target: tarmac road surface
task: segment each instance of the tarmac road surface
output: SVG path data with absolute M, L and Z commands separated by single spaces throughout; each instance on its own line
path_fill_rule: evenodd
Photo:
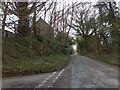
M 2 87 L 5 88 L 118 88 L 118 67 L 113 66 L 108 64 L 103 63 L 96 60 L 91 59 L 83 56 L 75 55 L 71 55 L 70 57 L 71 61 L 69 65 L 64 69 L 63 69 L 60 71 L 49 73 L 43 74 L 31 75 L 27 76 L 15 77 L 7 78 L 2 80 Z

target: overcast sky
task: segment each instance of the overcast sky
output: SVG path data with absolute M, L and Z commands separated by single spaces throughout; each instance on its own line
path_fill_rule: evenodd
M 118 5 L 118 1 L 119 3 L 119 7 L 120 5 L 120 0 L 57 0 L 58 2 L 65 1 L 68 3 L 75 2 L 92 2 L 94 5 L 97 1 L 104 2 L 109 2 L 116 1 Z
M 66 4 L 72 4 L 72 2 L 92 2 L 94 5 L 98 0 L 61 0 L 57 0 L 57 2 L 66 2 Z M 100 1 L 115 1 L 113 0 L 99 0 Z M 120 1 L 120 0 L 115 0 L 118 4 Z M 18 18 L 14 16 L 14 20 L 16 20 Z M 120 7 L 120 3 L 119 4 L 118 6 Z M 9 21 L 8 19 L 7 22 Z M 3 0 L 5 1 L 7 1 L 5 0 Z M 32 1 L 34 0 L 30 0 Z M 41 0 L 39 0 L 41 1 L 43 0 Z M 11 17 L 13 17 L 12 15 Z M 10 0 L 7 0 L 8 1 Z M 14 1 L 15 0 L 13 0 L 13 1 Z M 23 0 L 20 0 L 21 1 Z M 45 1 L 47 0 L 44 0 Z M 19 0 L 18 0 L 18 1 L 19 1 Z

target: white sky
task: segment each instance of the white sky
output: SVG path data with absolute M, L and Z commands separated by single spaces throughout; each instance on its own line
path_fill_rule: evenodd
M 61 0 L 57 0 L 57 2 L 66 2 L 66 4 L 72 4 L 72 2 L 92 2 L 94 5 L 98 0 Z M 103 2 L 108 1 L 114 1 L 112 0 L 99 0 L 100 1 L 105 1 Z M 115 0 L 118 4 L 120 1 L 120 0 Z M 15 17 L 14 17 L 13 18 L 14 20 L 18 19 Z M 119 4 L 118 6 L 120 7 L 120 3 Z M 11 31 L 12 33 L 13 31 L 14 30 Z M 8 30 L 8 28 L 6 29 Z M 10 28 L 9 30 L 10 32 Z M 15 18 L 16 18 L 17 19 L 15 19 Z M 8 20 L 7 19 L 7 21 L 8 21 Z

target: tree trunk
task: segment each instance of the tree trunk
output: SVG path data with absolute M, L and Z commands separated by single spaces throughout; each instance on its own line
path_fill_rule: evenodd
M 2 33 L 3 37 L 7 35 L 6 34 L 5 30 L 4 30 L 6 25 L 5 20 L 6 22 L 7 10 L 8 6 L 7 3 L 6 5 L 4 1 L 3 4 L 5 8 L 3 12 L 4 12 L 2 23 Z
M 29 27 L 29 19 L 28 14 L 29 16 L 28 11 L 28 2 L 18 2 L 18 8 L 17 6 L 18 14 L 18 19 L 19 17 L 18 26 L 18 35 L 21 36 L 29 36 L 30 32 Z
M 34 32 L 34 36 L 37 36 L 37 32 L 36 23 L 36 11 L 34 11 L 33 22 L 33 28 L 32 28 Z

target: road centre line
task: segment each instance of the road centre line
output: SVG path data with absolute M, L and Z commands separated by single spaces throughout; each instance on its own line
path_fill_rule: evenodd
M 55 72 L 54 72 L 46 78 L 44 78 L 46 79 L 42 81 L 44 82 L 42 82 L 35 87 L 35 88 L 39 88 L 44 85 L 45 82 L 46 84 L 47 80 L 48 80 L 55 74 L 57 73 Z

